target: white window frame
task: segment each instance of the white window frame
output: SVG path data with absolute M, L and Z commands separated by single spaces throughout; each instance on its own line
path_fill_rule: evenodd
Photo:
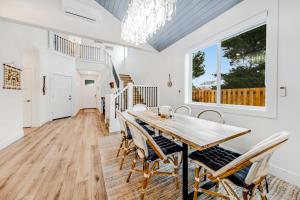
M 217 35 L 210 39 L 187 52 L 185 58 L 185 96 L 185 103 L 196 108 L 200 106 L 203 109 L 217 109 L 228 113 L 248 115 L 258 116 L 270 118 L 277 118 L 277 72 L 278 38 L 278 14 L 273 12 L 273 16 L 269 17 L 268 11 L 264 11 L 238 24 L 233 26 L 222 33 Z M 218 48 L 217 72 L 217 81 L 218 85 L 217 92 L 216 103 L 193 102 L 192 99 L 192 53 L 199 51 L 216 44 L 220 47 L 222 41 L 238 35 L 260 26 L 264 24 L 267 24 L 266 37 L 266 66 L 265 71 L 266 93 L 266 106 L 264 107 L 242 105 L 226 104 L 221 104 L 221 65 L 220 60 L 221 58 L 220 53 L 221 48 Z

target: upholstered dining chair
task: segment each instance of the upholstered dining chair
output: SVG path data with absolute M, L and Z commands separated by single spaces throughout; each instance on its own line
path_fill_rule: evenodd
M 178 153 L 182 151 L 182 147 L 170 140 L 162 136 L 151 137 L 135 120 L 128 116 L 129 114 L 122 115 L 126 118 L 126 123 L 131 131 L 133 140 L 136 146 L 136 154 L 132 164 L 131 171 L 130 169 L 127 180 L 128 183 L 133 172 L 142 173 L 144 176 L 143 185 L 142 183 L 141 199 L 144 199 L 145 194 L 148 184 L 151 179 L 153 175 L 157 175 L 170 176 L 175 178 L 176 183 L 176 187 L 179 188 L 178 171 Z M 165 164 L 172 164 L 173 168 L 172 172 L 166 172 L 160 170 L 160 160 Z M 137 160 L 141 160 L 143 166 L 141 170 L 136 167 Z
M 126 124 L 126 120 L 123 115 L 120 111 L 116 111 L 117 113 L 117 117 L 119 121 L 120 125 L 120 131 L 122 138 L 122 140 L 117 153 L 117 158 L 119 155 L 121 151 L 123 153 L 120 165 L 120 170 L 122 170 L 123 164 L 126 156 L 130 153 L 135 149 L 135 146 L 133 142 L 132 144 L 132 136 L 130 130 Z
M 143 127 L 146 131 L 152 135 L 156 134 L 155 133 L 155 132 L 154 128 L 151 127 L 146 123 L 138 119 L 136 119 L 136 122 Z M 133 106 L 132 110 L 135 111 L 146 111 L 150 109 L 144 104 L 137 104 Z
M 174 113 L 177 113 L 191 116 L 192 112 L 191 108 L 189 106 L 185 105 L 180 105 L 182 106 L 179 106 L 174 109 Z
M 240 199 L 233 187 L 230 184 L 243 188 L 243 199 L 246 200 L 254 198 L 256 190 L 258 189 L 262 200 L 267 200 L 263 185 L 263 181 L 269 172 L 269 162 L 273 152 L 287 142 L 289 133 L 284 132 L 275 134 L 259 143 L 244 154 L 239 154 L 226 150 L 221 150 L 215 147 L 200 151 L 193 152 L 189 157 L 200 166 L 195 169 L 194 200 L 198 199 L 196 194 L 200 191 L 209 195 L 223 199 L 234 199 L 238 200 Z M 222 193 L 205 189 L 199 189 L 200 179 L 206 175 L 213 183 L 220 183 L 222 186 L 225 192 Z M 207 172 L 200 174 L 201 168 L 207 169 Z
M 135 104 L 132 109 L 134 111 L 144 111 L 148 110 L 148 107 L 144 104 Z
M 209 117 L 208 120 L 209 120 L 225 124 L 225 120 L 223 115 L 220 111 L 211 109 L 207 109 L 209 110 L 204 110 L 200 112 L 197 116 L 199 118 L 203 119 L 207 119 L 207 117 L 206 115 L 210 115 L 210 119 Z M 213 116 L 217 116 L 217 118 L 214 117 L 214 119 L 211 118 Z

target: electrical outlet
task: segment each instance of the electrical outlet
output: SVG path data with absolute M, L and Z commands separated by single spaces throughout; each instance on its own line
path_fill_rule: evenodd
M 287 93 L 286 95 L 286 87 L 285 86 L 281 86 L 279 91 L 280 97 L 286 97 Z

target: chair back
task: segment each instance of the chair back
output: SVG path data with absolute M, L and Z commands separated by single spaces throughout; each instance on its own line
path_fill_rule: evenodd
M 186 105 L 183 105 L 179 106 L 174 109 L 174 113 L 182 114 L 186 115 L 191 116 L 192 112 L 190 107 Z
M 127 112 L 127 114 L 123 116 L 126 118 L 126 123 L 128 126 L 132 135 L 133 140 L 135 144 L 138 148 L 139 157 L 144 158 L 149 156 L 148 145 L 153 149 L 160 159 L 165 160 L 167 159 L 167 157 L 156 143 L 153 138 L 149 135 L 149 133 L 142 128 L 139 124 L 135 122 L 135 120 L 128 116 L 130 116 Z M 142 150 L 143 152 L 140 151 Z
M 148 107 L 144 104 L 137 104 L 133 106 L 132 110 L 135 111 L 144 111 L 148 110 Z
M 208 120 L 217 122 L 225 124 L 225 120 L 222 113 L 220 111 L 216 110 L 208 109 L 210 110 L 204 110 L 199 113 L 197 117 L 202 119 L 206 119 Z
M 213 173 L 213 176 L 218 177 L 224 175 L 226 177 L 234 173 L 247 166 L 252 165 L 249 171 L 245 180 L 245 184 L 249 185 L 253 183 L 261 178 L 266 176 L 269 172 L 269 162 L 273 152 L 283 145 L 283 144 L 287 142 L 289 133 L 285 132 L 279 132 L 264 140 L 256 145 L 247 152 L 231 162 L 217 171 Z
M 127 114 L 128 116 L 128 113 L 126 111 L 122 113 L 122 112 L 118 110 L 115 112 L 117 112 L 117 116 L 120 126 L 121 133 L 122 132 L 127 136 L 129 135 L 128 131 L 128 127 L 126 123 L 126 118 L 123 116 Z

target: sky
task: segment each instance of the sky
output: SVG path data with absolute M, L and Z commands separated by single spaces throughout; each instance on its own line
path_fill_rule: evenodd
M 216 81 L 216 77 L 213 76 L 213 74 L 216 74 L 217 70 L 217 50 L 218 46 L 217 45 L 213 45 L 209 47 L 202 50 L 205 54 L 205 59 L 204 63 L 205 67 L 205 74 L 197 78 L 192 81 L 194 86 L 199 87 L 203 82 L 208 81 Z M 229 72 L 230 66 L 229 59 L 222 57 L 221 61 L 221 65 L 222 73 L 227 73 Z

